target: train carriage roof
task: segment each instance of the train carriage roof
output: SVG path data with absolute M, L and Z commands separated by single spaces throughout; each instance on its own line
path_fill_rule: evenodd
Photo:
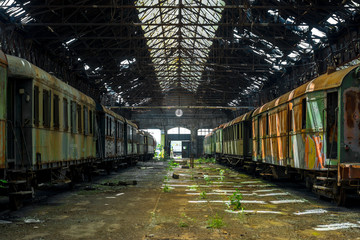
M 6 55 L 8 62 L 8 76 L 10 77 L 26 79 L 32 79 L 36 80 L 49 87 L 63 93 L 68 96 L 76 98 L 77 101 L 90 105 L 94 107 L 96 106 L 95 101 L 90 97 L 50 74 L 27 61 L 27 60 L 10 55 Z
M 3 52 L 3 51 L 0 50 L 0 63 L 3 64 L 7 65 L 7 60 L 6 56 Z
M 102 105 L 101 104 L 102 111 L 103 111 L 108 114 L 116 118 L 117 119 L 121 120 L 123 122 L 127 121 L 126 120 L 125 118 L 118 114 L 114 112 Z
M 354 69 L 360 66 L 360 64 L 354 66 L 331 73 L 327 73 L 320 76 L 308 82 L 289 92 L 270 102 L 263 105 L 255 110 L 252 116 L 255 116 L 276 107 L 281 105 L 294 99 L 302 96 L 307 93 L 335 88 L 337 88 L 341 86 L 344 79 L 347 75 L 350 72 Z
M 225 128 L 241 122 L 243 121 L 250 120 L 252 111 L 248 112 L 234 119 L 228 123 L 226 124 Z
M 127 124 L 131 125 L 132 126 L 137 129 L 138 129 L 138 126 L 134 123 L 131 121 L 127 119 L 126 120 Z

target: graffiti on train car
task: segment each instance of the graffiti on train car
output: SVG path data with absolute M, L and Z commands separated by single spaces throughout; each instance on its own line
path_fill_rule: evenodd
M 314 135 L 306 135 L 305 146 L 305 168 L 308 169 L 319 169 L 324 168 L 324 163 L 325 157 L 324 150 L 323 145 L 324 147 L 323 135 L 318 135 L 320 136 Z

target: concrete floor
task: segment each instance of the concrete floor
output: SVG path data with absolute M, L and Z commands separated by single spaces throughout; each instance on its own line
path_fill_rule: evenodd
M 328 201 L 320 200 L 297 184 L 278 183 L 270 182 L 237 172 L 216 164 L 195 164 L 195 168 L 185 169 L 180 166 L 169 166 L 168 162 L 147 162 L 95 180 L 92 184 L 81 184 L 71 191 L 66 191 L 62 188 L 51 190 L 51 197 L 44 197 L 44 192 L 40 199 L 16 212 L 10 212 L 0 217 L 0 239 L 52 239 L 150 239 L 264 239 L 360 239 L 360 209 L 357 205 L 350 208 L 337 207 Z M 229 200 L 237 189 L 242 195 L 241 206 L 244 210 L 233 210 L 233 206 L 228 206 Z M 179 179 L 173 179 L 173 173 L 179 175 Z M 124 182 L 132 185 L 123 186 Z M 136 180 L 136 185 L 131 184 Z

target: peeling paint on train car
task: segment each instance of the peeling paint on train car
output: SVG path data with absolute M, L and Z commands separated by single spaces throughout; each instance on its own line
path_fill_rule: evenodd
M 92 159 L 96 158 L 96 142 L 94 136 L 94 128 L 89 132 L 89 125 L 94 126 L 94 122 L 95 104 L 94 100 L 72 87 L 23 59 L 12 56 L 8 56 L 9 66 L 9 77 L 14 85 L 27 83 L 25 90 L 30 94 L 30 97 L 32 106 L 28 116 L 30 119 L 21 119 L 18 115 L 16 121 L 24 122 L 24 133 L 27 146 L 32 146 L 27 148 L 29 152 L 31 164 L 30 169 L 46 168 L 56 166 L 64 166 L 70 164 L 70 161 Z M 34 98 L 35 86 L 38 90 L 38 116 L 39 122 L 35 124 L 34 115 Z M 45 125 L 44 104 L 47 100 L 50 107 L 48 113 L 49 120 Z M 58 101 L 57 114 L 54 113 L 55 96 Z M 20 166 L 20 159 L 16 159 L 16 166 Z M 57 115 L 58 123 L 56 127 L 55 120 L 55 115 Z M 92 111 L 92 119 L 89 118 L 89 111 Z M 49 100 L 44 99 L 46 91 Z M 24 149 L 17 149 L 17 151 L 24 151 Z M 14 95 L 15 101 L 18 100 Z M 74 105 L 77 109 L 73 109 Z M 67 121 L 67 126 L 64 125 Z
M 347 151 L 352 153 L 352 156 L 359 160 L 360 156 L 360 89 L 355 87 L 351 87 L 344 91 L 344 108 L 345 112 L 344 117 L 344 141 L 345 147 Z

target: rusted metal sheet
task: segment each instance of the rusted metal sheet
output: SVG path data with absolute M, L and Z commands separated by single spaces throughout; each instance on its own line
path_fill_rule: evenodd
M 358 185 L 360 184 L 358 181 L 360 178 L 360 164 L 358 163 L 354 163 L 350 164 L 339 164 L 338 167 L 338 179 L 339 181 L 346 180 L 357 180 L 356 184 Z
M 344 143 L 348 146 L 349 150 L 360 153 L 360 89 L 353 87 L 344 91 L 344 106 L 345 110 L 344 119 L 345 124 L 344 135 Z

